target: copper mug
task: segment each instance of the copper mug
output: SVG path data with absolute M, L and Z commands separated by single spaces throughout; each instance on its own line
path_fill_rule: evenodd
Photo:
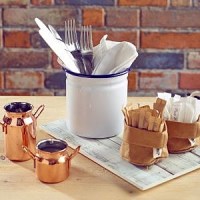
M 25 152 L 27 152 L 34 160 L 34 165 L 36 173 L 37 176 L 40 181 L 47 183 L 57 183 L 65 180 L 69 175 L 69 171 L 71 163 L 71 159 L 76 156 L 80 149 L 79 145 L 70 155 L 67 150 L 68 145 L 65 141 L 57 139 L 45 139 L 41 141 L 36 145 L 36 154 L 33 153 L 30 149 L 25 146 L 23 147 Z
M 25 152 L 22 148 L 22 146 L 26 146 L 34 152 L 35 152 L 36 138 L 36 127 L 37 119 L 44 109 L 44 105 L 39 106 L 35 113 L 33 115 L 32 113 L 33 109 L 33 105 L 29 103 L 25 102 L 13 102 L 4 106 L 4 108 L 6 112 L 3 118 L 3 123 L 1 122 L 4 134 L 4 145 L 6 157 L 11 160 L 16 161 L 23 161 L 31 159 L 30 155 Z

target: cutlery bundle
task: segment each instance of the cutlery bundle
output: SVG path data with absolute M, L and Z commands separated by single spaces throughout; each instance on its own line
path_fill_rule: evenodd
M 35 17 L 35 21 L 40 28 L 39 33 L 41 36 L 55 53 L 58 57 L 58 62 L 63 68 L 67 72 L 71 71 L 78 74 L 89 75 L 107 75 L 118 74 L 129 71 L 132 63 L 137 58 L 138 54 L 135 45 L 129 42 L 124 41 L 118 42 L 106 40 L 107 36 L 108 35 L 104 35 L 100 42 L 97 46 L 93 47 L 92 34 L 92 26 L 82 26 L 80 30 L 80 35 L 79 39 L 76 28 L 76 24 L 74 19 L 70 19 L 65 22 L 65 38 L 64 42 L 52 25 L 47 26 L 39 19 Z
M 62 39 L 58 33 L 52 25 L 48 25 L 48 28 L 40 19 L 36 18 L 35 17 L 35 21 L 39 27 L 40 28 L 39 33 L 41 36 L 54 52 L 58 56 L 59 60 L 58 62 L 64 67 L 71 71 L 76 73 L 87 74 L 92 74 L 93 68 L 94 70 L 93 63 L 93 49 L 92 34 L 92 30 L 91 26 L 83 26 L 81 29 L 81 35 L 80 40 L 78 40 L 76 28 L 76 24 L 74 19 L 72 19 L 65 21 L 65 42 L 62 41 Z

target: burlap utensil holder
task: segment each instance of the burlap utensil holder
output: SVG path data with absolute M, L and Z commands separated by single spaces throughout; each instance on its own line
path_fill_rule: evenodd
M 168 132 L 168 141 L 167 146 L 170 153 L 180 153 L 190 151 L 196 147 L 200 144 L 200 121 L 198 120 L 197 122 L 193 123 L 185 123 L 173 121 L 166 121 Z
M 120 149 L 120 153 L 123 159 L 124 159 L 128 161 L 133 164 L 140 166 L 149 166 L 159 161 L 163 158 L 164 158 L 168 157 L 168 153 L 167 146 L 168 135 L 167 130 L 165 125 L 162 132 L 158 132 L 150 131 L 129 126 L 125 124 L 125 126 L 123 136 L 123 140 Z M 160 155 L 155 156 L 155 152 L 153 151 L 159 151 Z

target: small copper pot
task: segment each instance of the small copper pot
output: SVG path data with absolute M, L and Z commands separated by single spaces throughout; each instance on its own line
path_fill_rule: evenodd
M 46 183 L 57 183 L 65 180 L 69 175 L 69 170 L 71 163 L 71 159 L 76 156 L 80 149 L 80 145 L 75 149 L 73 153 L 69 154 L 67 151 L 68 144 L 65 141 L 57 139 L 44 139 L 37 144 L 36 149 L 36 154 L 35 154 L 29 150 L 26 146 L 23 147 L 26 152 L 34 159 L 34 165 L 36 172 L 36 174 L 39 180 Z
M 29 103 L 25 102 L 13 102 L 4 106 L 4 108 L 6 112 L 3 118 L 3 123 L 0 123 L 2 126 L 4 134 L 4 146 L 6 157 L 11 160 L 18 161 L 23 161 L 31 159 L 30 155 L 23 151 L 22 146 L 27 146 L 31 151 L 35 152 L 36 138 L 36 131 L 37 119 L 44 109 L 44 105 L 39 106 L 39 107 L 33 115 L 32 113 L 33 109 L 33 105 Z

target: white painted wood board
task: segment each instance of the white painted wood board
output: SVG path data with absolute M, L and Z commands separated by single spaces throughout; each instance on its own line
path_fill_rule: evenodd
M 120 136 L 116 136 L 111 138 L 105 139 L 93 139 L 83 138 L 75 135 L 69 132 L 67 128 L 65 120 L 57 120 L 41 126 L 41 129 L 45 131 L 54 137 L 64 140 L 68 143 L 70 147 L 75 148 L 79 145 L 81 145 L 80 153 L 102 166 L 141 190 L 146 190 L 185 174 L 186 174 L 196 169 L 200 168 L 200 146 L 191 152 L 180 154 L 170 154 L 168 158 L 148 168 L 138 167 L 122 159 L 119 152 L 120 147 L 122 140 Z

